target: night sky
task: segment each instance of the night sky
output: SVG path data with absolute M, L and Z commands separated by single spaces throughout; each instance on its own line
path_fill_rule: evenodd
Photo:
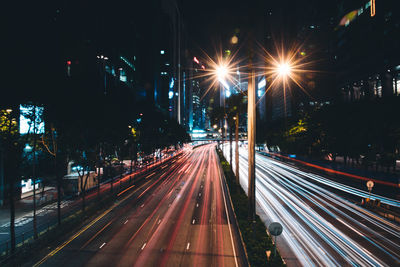
M 75 1 L 24 1 L 22 2 L 8 2 L 6 8 L 2 8 L 3 45 L 3 66 L 7 71 L 3 81 L 10 90 L 10 94 L 15 93 L 22 88 L 27 98 L 35 97 L 37 93 L 31 88 L 46 87 L 51 88 L 57 77 L 53 72 L 57 64 L 64 63 L 63 54 L 66 47 L 70 48 L 69 40 L 76 38 L 92 40 L 96 39 L 104 47 L 111 47 L 116 44 L 121 45 L 125 43 L 129 46 L 130 38 L 137 34 L 135 29 L 142 29 L 142 32 L 151 32 L 150 21 L 157 15 L 153 12 L 156 2 L 150 1 L 93 1 L 89 2 Z M 282 0 L 278 1 L 218 1 L 206 0 L 204 1 L 180 1 L 180 7 L 186 34 L 185 46 L 194 54 L 199 54 L 203 51 L 211 56 L 220 48 L 226 45 L 235 32 L 239 30 L 239 42 L 245 40 L 249 30 L 258 31 L 263 24 L 263 18 L 268 10 L 280 9 L 284 11 L 284 16 L 291 19 L 292 26 L 308 17 L 302 10 L 312 5 L 320 13 L 320 17 L 326 16 L 327 12 L 334 11 L 324 3 L 315 0 L 299 1 Z M 144 41 L 148 36 L 140 36 Z

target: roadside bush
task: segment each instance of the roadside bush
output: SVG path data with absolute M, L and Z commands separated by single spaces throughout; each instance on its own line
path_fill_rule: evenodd
M 273 246 L 271 238 L 267 233 L 265 225 L 257 214 L 254 222 L 248 221 L 248 200 L 247 196 L 240 185 L 236 185 L 235 176 L 229 164 L 225 159 L 221 151 L 217 150 L 226 179 L 230 193 L 239 227 L 245 244 L 249 260 L 250 266 L 285 266 L 278 252 L 276 257 L 271 257 L 270 261 L 268 261 L 266 254 L 267 249 L 273 251 Z

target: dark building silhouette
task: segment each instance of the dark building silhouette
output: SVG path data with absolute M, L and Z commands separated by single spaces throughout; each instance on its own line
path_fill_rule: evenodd
M 337 90 L 341 95 L 342 101 L 354 101 L 362 99 L 371 99 L 391 96 L 400 94 L 400 54 L 398 50 L 400 46 L 400 20 L 398 2 L 393 0 L 383 1 L 375 0 L 377 1 L 339 1 L 337 8 L 337 26 L 335 29 L 335 37 L 334 55 L 336 71 Z M 371 3 L 375 2 L 375 13 L 371 14 Z

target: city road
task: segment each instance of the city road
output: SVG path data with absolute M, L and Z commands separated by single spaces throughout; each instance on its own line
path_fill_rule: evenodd
M 234 222 L 234 217 L 216 153 L 214 145 L 206 145 L 187 152 L 181 158 L 162 165 L 155 171 L 147 176 L 148 181 L 140 186 L 121 192 L 115 205 L 80 230 L 41 259 L 37 261 L 36 266 L 170 266 L 247 266 L 246 260 L 239 233 Z
M 348 200 L 344 195 L 353 195 L 360 196 L 361 193 L 367 196 L 367 192 L 331 182 L 327 178 L 304 171 L 294 166 L 256 154 L 256 193 L 257 211 L 268 225 L 272 220 L 283 224 L 283 233 L 277 240 L 278 249 L 289 266 L 299 265 L 308 266 L 400 266 L 400 227 L 393 223 L 363 208 Z M 240 148 L 240 184 L 247 193 L 248 178 L 247 149 Z M 229 160 L 229 145 L 224 145 L 225 155 Z M 400 204 L 397 200 L 386 199 L 394 205 Z M 235 165 L 233 161 L 233 171 Z

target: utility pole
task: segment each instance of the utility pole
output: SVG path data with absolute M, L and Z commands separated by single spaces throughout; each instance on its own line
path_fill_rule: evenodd
M 36 115 L 37 117 L 36 110 L 36 105 L 33 105 L 33 117 L 34 121 L 33 134 L 34 141 L 33 142 L 33 169 L 32 171 L 33 175 L 32 179 L 33 185 L 33 221 L 34 239 L 38 239 L 37 227 L 36 208 L 36 126 Z
M 255 219 L 255 157 L 256 119 L 256 103 L 255 80 L 255 73 L 253 65 L 253 51 L 251 46 L 249 53 L 249 61 L 250 75 L 248 81 L 248 195 L 249 201 L 248 206 L 248 219 L 254 221 Z M 250 46 L 252 45 L 250 40 Z M 252 40 L 252 38 L 249 39 Z
M 236 181 L 237 187 L 240 183 L 239 178 L 239 147 L 238 143 L 239 135 L 239 112 L 236 113 L 235 128 L 235 141 L 236 145 L 235 154 L 235 167 Z

